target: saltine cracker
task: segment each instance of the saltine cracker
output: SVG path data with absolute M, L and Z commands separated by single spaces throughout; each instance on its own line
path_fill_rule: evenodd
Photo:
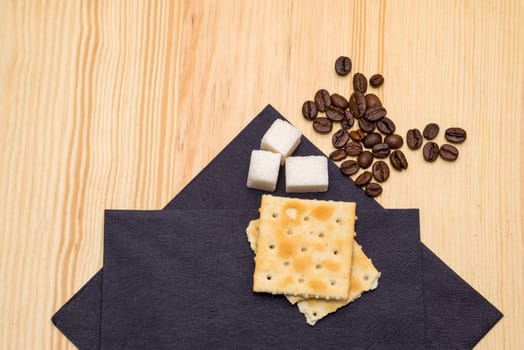
M 284 294 L 298 296 L 341 300 L 349 298 L 351 266 L 353 249 L 355 216 L 356 203 L 291 198 L 263 195 L 261 201 L 259 234 L 255 259 L 255 267 L 253 288 L 254 292 L 266 292 L 274 294 Z

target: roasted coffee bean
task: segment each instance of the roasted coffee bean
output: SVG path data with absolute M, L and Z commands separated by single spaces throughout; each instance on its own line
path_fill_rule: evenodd
M 391 149 L 398 149 L 402 147 L 403 143 L 403 139 L 400 135 L 396 134 L 390 134 L 392 135 L 387 135 L 384 139 L 384 143 L 388 144 Z
M 371 109 L 377 107 L 382 107 L 382 104 L 379 98 L 374 94 L 370 93 L 371 94 L 366 94 L 365 97 L 367 109 Z
M 394 169 L 398 170 L 407 169 L 408 165 L 407 159 L 406 158 L 402 151 L 398 150 L 396 150 L 391 153 L 390 158 L 390 162 Z
M 329 133 L 332 129 L 332 122 L 330 119 L 323 117 L 317 117 L 313 122 L 313 129 L 318 132 L 321 133 Z
M 453 161 L 457 159 L 459 154 L 459 152 L 457 148 L 453 146 L 448 144 L 445 144 L 440 147 L 439 153 L 441 158 L 448 161 Z
M 465 141 L 467 137 L 467 134 L 465 130 L 461 128 L 456 127 L 452 127 L 445 130 L 445 137 L 447 141 L 454 143 L 461 143 Z
M 354 118 L 350 112 L 350 111 L 346 109 L 344 112 L 345 117 L 341 121 L 341 127 L 344 129 L 350 129 L 354 124 Z
M 347 160 L 343 162 L 342 162 L 340 166 L 341 171 L 344 175 L 348 175 L 349 176 L 354 174 L 358 172 L 359 168 L 359 166 L 355 160 Z
M 385 143 L 379 143 L 381 144 L 376 144 L 372 149 L 372 151 L 373 155 L 377 158 L 385 158 L 390 154 L 390 150 L 389 146 Z
M 349 140 L 349 134 L 346 130 L 342 129 L 339 130 L 333 134 L 332 139 L 332 143 L 335 148 L 342 148 L 346 145 Z
M 367 88 L 367 80 L 365 76 L 361 73 L 355 73 L 353 77 L 353 87 L 354 91 L 357 91 L 363 94 L 366 92 Z
M 305 101 L 302 107 L 302 113 L 304 117 L 308 120 L 314 120 L 317 116 L 318 113 L 316 105 L 313 101 Z
M 333 160 L 334 161 L 338 161 L 343 160 L 347 156 L 346 152 L 342 149 L 336 149 L 329 155 L 329 159 Z
M 424 145 L 423 150 L 423 157 L 426 161 L 431 162 L 433 162 L 438 158 L 439 154 L 439 147 L 437 143 L 433 142 L 428 142 Z
M 372 122 L 376 122 L 382 119 L 386 116 L 387 112 L 383 107 L 373 107 L 375 108 L 367 109 L 364 116 L 364 118 L 367 120 Z
M 362 142 L 365 147 L 370 149 L 377 144 L 382 143 L 382 137 L 379 133 L 373 132 L 366 135 Z
M 360 129 L 356 130 L 351 130 L 349 133 L 350 138 L 354 141 L 358 141 L 359 142 L 363 140 L 366 135 L 367 134 Z
M 328 91 L 324 89 L 321 89 L 316 92 L 314 99 L 318 111 L 325 112 L 327 108 L 331 105 L 331 100 L 330 95 Z
M 369 82 L 372 87 L 380 87 L 384 82 L 384 77 L 380 74 L 375 74 L 370 77 Z
M 379 196 L 382 192 L 382 188 L 379 184 L 375 183 L 370 183 L 366 186 L 365 191 L 365 192 L 368 196 L 372 197 L 376 197 Z
M 377 129 L 386 135 L 389 135 L 394 133 L 396 129 L 396 127 L 394 123 L 391 119 L 385 117 L 380 120 L 376 122 Z
M 355 179 L 355 183 L 356 185 L 361 187 L 366 185 L 371 181 L 372 177 L 373 177 L 371 172 L 369 171 L 365 171 L 362 173 Z
M 364 151 L 358 156 L 357 161 L 358 164 L 361 168 L 366 169 L 372 164 L 374 158 L 372 153 L 368 151 Z
M 338 94 L 335 93 L 331 95 L 331 105 L 342 109 L 346 109 L 348 106 L 348 100 L 344 97 Z
M 352 141 L 347 144 L 344 149 L 347 155 L 352 156 L 359 156 L 362 152 L 363 149 L 361 144 L 360 142 Z
M 345 76 L 350 72 L 352 67 L 352 63 L 350 58 L 345 56 L 340 56 L 335 62 L 335 70 L 338 75 Z
M 406 141 L 409 148 L 414 150 L 419 148 L 421 147 L 423 142 L 423 138 L 421 133 L 418 129 L 414 128 L 416 129 L 411 129 L 407 131 L 406 137 Z
M 367 121 L 366 119 L 359 119 L 358 122 L 358 124 L 361 130 L 367 133 L 369 133 L 375 130 L 375 123 Z
M 345 117 L 344 111 L 338 107 L 330 106 L 326 111 L 326 117 L 333 121 L 340 121 L 344 119 Z
M 426 125 L 423 131 L 423 137 L 429 140 L 433 139 L 438 135 L 439 131 L 439 125 L 435 123 L 430 123 Z
M 390 172 L 389 167 L 386 162 L 382 161 L 378 161 L 373 164 L 372 169 L 372 173 L 375 180 L 379 182 L 383 182 L 387 180 L 389 178 Z
M 351 113 L 354 117 L 358 119 L 364 116 L 364 115 L 366 111 L 366 100 L 363 94 L 357 91 L 354 91 L 350 97 L 349 104 L 349 109 Z

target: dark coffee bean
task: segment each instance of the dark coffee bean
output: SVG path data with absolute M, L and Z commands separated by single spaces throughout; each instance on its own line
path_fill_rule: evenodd
M 380 120 L 386 116 L 387 112 L 383 107 L 373 107 L 375 108 L 368 109 L 366 110 L 364 118 L 369 121 L 374 122 L 376 122 Z
M 353 130 L 349 132 L 349 134 L 350 138 L 354 141 L 358 141 L 358 142 L 363 140 L 366 135 L 366 133 L 359 129 L 357 130 Z
M 370 149 L 377 144 L 382 143 L 382 137 L 379 133 L 373 132 L 366 135 L 366 137 L 362 140 L 363 144 L 365 147 Z
M 362 152 L 362 146 L 360 142 L 352 141 L 347 144 L 344 149 L 347 155 L 352 156 L 359 156 Z
M 305 101 L 302 107 L 302 113 L 304 117 L 308 120 L 314 120 L 317 116 L 318 113 L 316 105 L 313 101 Z
M 403 143 L 403 139 L 400 135 L 396 134 L 390 134 L 392 135 L 387 135 L 384 140 L 384 143 L 388 144 L 391 149 L 398 149 L 402 147 Z
M 344 111 L 342 109 L 332 106 L 330 106 L 326 111 L 326 117 L 333 121 L 340 121 L 344 119 L 345 117 Z
M 384 77 L 380 74 L 375 74 L 370 77 L 369 82 L 371 86 L 376 88 L 377 87 L 381 86 L 384 82 Z
M 332 143 L 335 148 L 343 148 L 347 143 L 349 139 L 349 134 L 346 130 L 342 129 L 339 130 L 333 134 L 332 139 Z
M 396 129 L 394 122 L 390 119 L 386 117 L 385 117 L 375 123 L 379 131 L 386 135 L 389 135 L 394 133 Z
M 448 144 L 445 144 L 440 147 L 439 153 L 441 158 L 448 161 L 453 161 L 457 159 L 459 154 L 459 152 L 457 148 L 453 146 Z
M 354 117 L 358 119 L 364 116 L 364 115 L 366 111 L 366 100 L 363 94 L 357 91 L 354 91 L 350 97 L 349 104 L 349 109 L 351 113 Z
M 418 129 L 414 128 L 416 129 L 409 129 L 406 135 L 406 140 L 407 144 L 410 149 L 417 149 L 421 147 L 423 142 L 423 138 L 421 133 Z
M 358 172 L 359 168 L 359 166 L 355 160 L 347 160 L 343 162 L 342 162 L 340 166 L 341 171 L 344 175 L 348 175 L 349 176 L 354 174 Z
M 354 124 L 354 118 L 350 112 L 350 111 L 346 109 L 344 112 L 345 117 L 341 121 L 341 127 L 344 129 L 350 129 Z
M 330 119 L 323 117 L 317 117 L 313 122 L 313 129 L 318 132 L 321 133 L 329 133 L 332 129 L 332 122 Z
M 366 169 L 372 164 L 374 158 L 372 153 L 368 151 L 364 151 L 358 156 L 357 161 L 358 164 L 361 168 Z
M 438 135 L 439 131 L 439 125 L 435 123 L 430 123 L 426 125 L 423 131 L 423 137 L 429 140 L 433 139 Z
M 357 91 L 363 94 L 366 92 L 367 88 L 367 80 L 365 76 L 361 73 L 355 73 L 353 77 L 353 87 L 354 91 Z
M 372 178 L 373 177 L 371 172 L 369 171 L 365 171 L 359 175 L 355 180 L 355 184 L 360 187 L 367 185 L 371 180 Z
M 389 167 L 386 162 L 382 161 L 378 161 L 373 164 L 372 169 L 373 176 L 377 182 L 383 182 L 385 181 L 389 178 L 390 172 Z
M 327 108 L 331 105 L 331 100 L 330 95 L 328 91 L 324 89 L 319 89 L 316 93 L 314 97 L 314 100 L 317 107 L 318 111 L 325 112 Z
M 348 106 L 348 100 L 344 97 L 338 94 L 335 93 L 331 95 L 331 104 L 334 106 L 342 109 L 346 109 Z
M 390 154 L 390 150 L 389 146 L 385 143 L 381 143 L 375 145 L 372 150 L 373 155 L 377 158 L 385 158 Z
M 390 162 L 394 169 L 398 170 L 407 169 L 408 165 L 407 159 L 406 158 L 402 151 L 398 150 L 396 150 L 391 153 L 390 158 Z
M 431 162 L 433 162 L 438 158 L 439 154 L 439 147 L 437 143 L 433 142 L 428 142 L 424 145 L 423 150 L 423 157 L 426 161 Z
M 345 76 L 350 72 L 352 67 L 352 63 L 350 58 L 345 56 L 340 56 L 335 62 L 335 70 L 338 75 Z
M 366 94 L 365 97 L 367 109 L 371 109 L 377 107 L 382 107 L 382 104 L 379 98 L 374 94 L 369 93 L 371 94 Z
M 379 196 L 382 192 L 382 188 L 379 184 L 375 183 L 370 183 L 366 186 L 365 191 L 365 192 L 368 196 L 372 197 L 376 197 Z
M 359 119 L 358 122 L 358 124 L 361 130 L 367 133 L 369 133 L 376 129 L 375 128 L 375 123 L 367 121 L 368 120 L 363 119 Z
M 334 161 L 338 161 L 343 160 L 347 156 L 346 152 L 342 149 L 337 149 L 331 153 L 329 156 L 329 160 L 330 159 Z
M 445 137 L 449 142 L 456 143 L 461 143 L 465 141 L 467 137 L 467 134 L 465 130 L 461 128 L 456 127 L 452 127 L 445 130 Z

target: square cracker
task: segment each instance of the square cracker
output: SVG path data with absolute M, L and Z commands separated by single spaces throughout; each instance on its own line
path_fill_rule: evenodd
M 353 248 L 356 203 L 300 199 L 263 195 L 261 200 L 259 237 L 257 243 L 257 253 L 255 257 L 255 266 L 253 290 L 257 292 L 329 299 L 345 299 L 349 298 L 351 265 Z
M 344 300 L 326 300 L 308 299 L 298 296 L 286 296 L 290 303 L 294 304 L 298 302 L 299 311 L 305 315 L 307 324 L 314 325 L 319 320 L 327 315 L 348 304 L 360 297 L 362 293 L 375 289 L 378 285 L 378 280 L 382 274 L 374 267 L 371 259 L 367 257 L 362 248 L 355 240 L 353 246 L 353 250 L 351 272 L 351 281 L 349 298 Z M 255 219 L 250 222 L 246 230 L 248 241 L 253 252 L 256 253 L 256 244 L 258 239 L 259 229 L 259 220 Z

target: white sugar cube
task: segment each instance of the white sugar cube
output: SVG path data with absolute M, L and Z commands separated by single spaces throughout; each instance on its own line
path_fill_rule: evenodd
M 285 165 L 286 192 L 323 192 L 327 191 L 329 183 L 328 168 L 327 158 L 324 156 L 298 156 L 294 157 L 287 157 Z
M 283 165 L 286 158 L 292 154 L 299 145 L 302 135 L 300 131 L 289 123 L 277 118 L 263 136 L 260 147 L 261 149 L 282 154 L 281 163 Z
M 253 150 L 251 154 L 247 182 L 247 187 L 250 188 L 268 191 L 275 191 L 280 167 L 281 154 L 262 150 Z

